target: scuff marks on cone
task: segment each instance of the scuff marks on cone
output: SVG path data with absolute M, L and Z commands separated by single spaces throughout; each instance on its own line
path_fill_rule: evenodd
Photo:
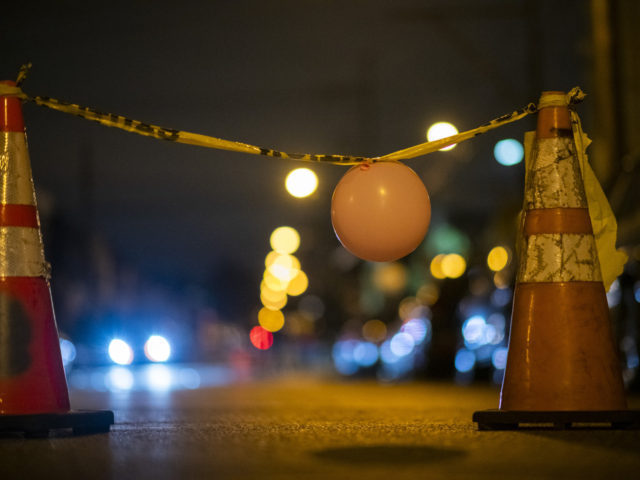
M 0 291 L 0 377 L 9 377 L 18 375 L 28 370 L 31 364 L 31 357 L 29 348 L 32 337 L 29 318 L 25 310 L 19 301 Z

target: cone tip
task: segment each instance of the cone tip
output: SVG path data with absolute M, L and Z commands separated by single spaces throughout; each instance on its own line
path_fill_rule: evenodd
M 10 96 L 0 96 L 0 131 L 5 132 L 24 132 L 24 124 L 21 106 L 21 102 L 19 98 Z M 17 82 L 10 80 L 0 80 L 0 84 L 15 86 Z

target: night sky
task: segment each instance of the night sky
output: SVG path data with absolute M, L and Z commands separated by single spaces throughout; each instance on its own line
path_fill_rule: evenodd
M 465 131 L 534 101 L 542 90 L 567 90 L 577 84 L 589 92 L 587 1 L 346 1 L 306 0 L 269 2 L 256 0 L 172 2 L 161 0 L 117 2 L 10 2 L 0 16 L 1 76 L 12 80 L 23 62 L 33 61 L 33 68 L 23 87 L 30 95 L 44 95 L 164 126 L 293 152 L 378 155 L 423 142 L 427 126 L 446 119 Z M 310 165 L 320 177 L 319 189 L 311 198 L 296 200 L 285 192 L 283 183 L 288 170 L 308 164 L 163 142 L 100 126 L 78 118 L 27 104 L 24 108 L 33 171 L 43 218 L 56 216 L 71 228 L 101 234 L 120 257 L 148 273 L 198 280 L 222 262 L 233 262 L 249 269 L 261 270 L 270 232 L 279 225 L 294 225 L 302 234 L 301 258 L 327 255 L 338 246 L 329 219 L 331 192 L 346 168 L 332 165 Z M 431 195 L 435 222 L 447 220 L 471 235 L 482 233 L 502 211 L 511 212 L 521 201 L 524 166 L 502 167 L 491 156 L 494 142 L 505 137 L 521 138 L 534 122 L 529 119 L 468 142 L 447 153 L 438 153 L 408 162 L 423 179 Z M 589 128 L 589 105 L 579 107 Z

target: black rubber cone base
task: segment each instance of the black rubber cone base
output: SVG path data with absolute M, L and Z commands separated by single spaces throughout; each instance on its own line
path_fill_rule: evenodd
M 478 430 L 507 430 L 530 429 L 640 429 L 640 410 L 598 411 L 518 411 L 486 410 L 474 412 L 472 419 L 478 424 Z
M 74 435 L 81 435 L 99 433 L 106 433 L 110 431 L 110 427 L 114 422 L 114 415 L 112 411 L 100 411 L 78 410 L 65 413 L 32 414 L 12 415 L 0 415 L 0 433 L 4 432 L 23 433 L 27 437 L 47 437 L 52 430 L 71 429 Z

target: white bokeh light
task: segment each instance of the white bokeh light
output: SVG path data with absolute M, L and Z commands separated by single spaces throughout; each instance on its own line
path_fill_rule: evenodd
M 157 362 L 164 362 L 169 359 L 171 352 L 171 348 L 167 339 L 158 335 L 153 335 L 146 341 L 144 348 L 145 355 L 150 361 Z
M 415 345 L 415 341 L 413 337 L 408 333 L 400 332 L 395 334 L 392 338 L 390 342 L 390 348 L 393 353 L 398 357 L 403 357 L 411 353 Z
M 317 189 L 318 183 L 318 179 L 315 173 L 311 170 L 307 168 L 298 168 L 291 171 L 286 177 L 285 184 L 287 191 L 293 196 L 297 198 L 303 198 L 309 196 Z
M 120 339 L 113 339 L 110 343 L 108 348 L 108 352 L 109 356 L 114 363 L 121 365 L 128 365 L 132 363 L 134 356 L 133 351 L 129 345 L 124 341 Z
M 446 122 L 437 122 L 430 126 L 427 132 L 427 140 L 431 142 L 437 140 L 451 136 L 459 133 L 457 128 L 453 124 Z M 440 151 L 447 151 L 451 150 L 456 147 L 457 143 L 449 146 L 440 149 Z

